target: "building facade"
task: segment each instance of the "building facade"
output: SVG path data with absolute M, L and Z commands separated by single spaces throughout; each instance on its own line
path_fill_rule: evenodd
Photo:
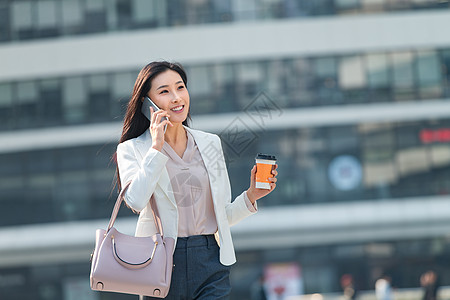
M 36 1 L 2 0 L 0 6 L 0 293 L 1 299 L 126 299 L 131 297 L 106 293 L 94 293 L 89 290 L 89 257 L 93 247 L 95 229 L 105 227 L 115 199 L 113 155 L 119 138 L 124 110 L 139 70 L 150 61 L 164 59 L 181 62 L 186 68 L 191 99 L 192 127 L 220 134 L 222 138 L 234 197 L 248 187 L 250 170 L 257 152 L 274 154 L 278 157 L 279 173 L 277 190 L 259 202 L 259 213 L 232 228 L 238 260 L 232 271 L 233 299 L 250 299 L 250 286 L 256 282 L 266 266 L 276 263 L 290 263 L 300 267 L 304 293 L 341 292 L 340 279 L 343 274 L 352 274 L 360 290 L 373 290 L 375 280 L 383 273 L 389 274 L 397 288 L 419 287 L 419 276 L 428 269 L 437 269 L 442 285 L 450 285 L 450 169 L 450 38 L 445 29 L 450 27 L 450 1 L 418 0 L 252 0 L 200 1 L 94 0 Z M 133 233 L 136 216 L 124 208 L 117 226 L 125 232 Z

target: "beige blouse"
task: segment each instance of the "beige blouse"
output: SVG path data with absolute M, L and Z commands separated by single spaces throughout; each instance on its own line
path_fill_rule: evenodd
M 162 153 L 169 157 L 166 166 L 172 186 L 173 193 L 178 207 L 179 220 L 178 225 L 178 237 L 184 237 L 196 235 L 201 235 L 214 234 L 217 230 L 217 225 L 212 198 L 209 179 L 207 171 L 200 153 L 192 135 L 187 131 L 187 147 L 181 158 L 167 142 L 163 143 Z M 256 209 L 244 192 L 245 201 L 249 210 L 255 213 Z

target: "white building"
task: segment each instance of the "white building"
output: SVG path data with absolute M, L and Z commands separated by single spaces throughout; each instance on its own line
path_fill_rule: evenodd
M 441 284 L 450 285 L 450 198 L 450 34 L 450 1 L 426 0 L 197 0 L 183 1 L 111 0 L 21 1 L 3 0 L 0 4 L 0 293 L 2 299 L 124 299 L 128 296 L 89 292 L 89 259 L 93 246 L 95 229 L 106 226 L 116 194 L 112 186 L 115 168 L 110 162 L 119 138 L 124 108 L 139 70 L 150 61 L 163 59 L 181 62 L 186 68 L 192 105 L 193 127 L 220 134 L 225 147 L 234 196 L 248 187 L 250 170 L 257 152 L 275 154 L 279 160 L 278 189 L 259 203 L 260 212 L 232 228 L 239 261 L 232 270 L 233 299 L 249 298 L 249 287 L 268 263 L 286 262 L 299 264 L 305 293 L 340 292 L 340 275 L 351 273 L 360 289 L 372 289 L 377 275 L 388 273 L 398 288 L 418 287 L 421 272 L 434 268 L 441 275 Z M 130 233 L 134 231 L 135 216 L 124 208 L 117 228 Z

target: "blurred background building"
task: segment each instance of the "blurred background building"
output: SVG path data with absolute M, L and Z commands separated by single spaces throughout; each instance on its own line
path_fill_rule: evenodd
M 400 289 L 418 287 L 420 275 L 430 268 L 438 271 L 441 285 L 450 285 L 450 34 L 450 3 L 443 0 L 132 0 L 0 0 L 0 299 L 135 299 L 125 295 L 91 292 L 89 288 L 89 258 L 93 247 L 95 228 L 105 228 L 116 196 L 113 186 L 115 167 L 111 160 L 120 134 L 122 117 L 138 71 L 150 61 L 164 59 L 182 62 L 188 73 L 193 127 L 222 134 L 234 196 L 248 187 L 250 170 L 257 152 L 274 154 L 278 157 L 279 171 L 277 190 L 259 203 L 259 213 L 233 228 L 238 260 L 232 271 L 233 299 L 249 299 L 251 287 L 270 264 L 286 263 L 296 266 L 304 293 L 341 293 L 340 277 L 350 274 L 359 290 L 372 290 L 377 278 L 384 273 L 392 277 L 392 285 Z M 136 217 L 124 208 L 117 228 L 133 234 Z M 271 108 L 258 118 L 255 113 L 262 104 Z M 230 134 L 240 127 L 237 140 Z

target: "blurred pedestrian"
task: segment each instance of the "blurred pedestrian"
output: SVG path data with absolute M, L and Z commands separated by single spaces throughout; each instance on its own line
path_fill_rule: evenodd
M 356 299 L 356 290 L 354 282 L 352 275 L 348 274 L 344 274 L 341 278 L 341 286 L 343 290 L 343 296 L 345 300 L 352 300 Z
M 391 283 L 391 279 L 388 275 L 384 275 L 377 280 L 375 284 L 375 292 L 377 300 L 391 300 L 393 299 Z
M 421 275 L 420 282 L 420 283 L 423 288 L 423 300 L 436 300 L 437 298 L 437 291 L 439 287 L 438 280 L 439 279 L 437 273 L 434 271 L 430 270 Z

